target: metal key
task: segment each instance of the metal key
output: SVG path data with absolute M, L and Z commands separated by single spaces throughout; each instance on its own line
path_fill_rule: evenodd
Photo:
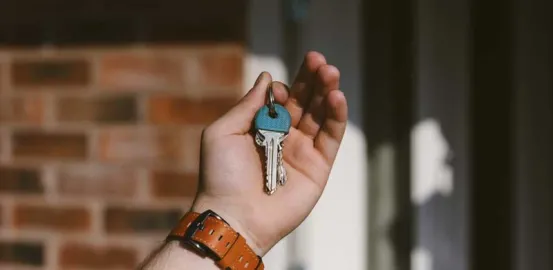
M 264 147 L 265 153 L 265 192 L 270 195 L 276 192 L 277 184 L 284 185 L 286 178 L 286 173 L 282 161 L 283 142 L 289 131 L 291 123 L 291 118 L 289 112 L 282 106 L 274 102 L 274 98 L 271 87 L 269 90 L 269 101 L 267 105 L 262 107 L 257 113 L 255 117 L 256 143 L 260 146 Z
M 278 160 L 278 166 L 277 164 L 278 169 L 277 176 L 277 180 L 278 184 L 282 186 L 286 183 L 287 177 L 287 175 L 285 169 L 283 165 L 283 154 L 282 156 L 283 142 L 284 140 L 287 135 L 286 134 L 284 138 L 282 138 L 280 145 L 279 143 L 278 157 L 277 162 Z

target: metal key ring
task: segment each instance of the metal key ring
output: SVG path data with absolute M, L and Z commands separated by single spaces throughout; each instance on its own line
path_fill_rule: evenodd
M 268 86 L 269 97 L 269 101 L 268 105 L 269 109 L 269 113 L 271 117 L 277 117 L 277 113 L 275 107 L 275 100 L 272 85 L 272 81 Z

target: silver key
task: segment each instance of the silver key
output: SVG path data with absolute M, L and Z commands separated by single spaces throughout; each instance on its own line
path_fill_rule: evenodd
M 272 194 L 276 191 L 277 183 L 282 183 L 283 173 L 282 175 L 283 167 L 281 161 L 282 154 L 282 149 L 281 144 L 284 137 L 285 139 L 285 134 L 277 132 L 264 130 L 258 130 L 256 137 L 256 143 L 259 145 L 264 147 L 265 151 L 265 179 L 265 189 L 268 194 Z
M 278 184 L 283 185 L 286 181 L 286 174 L 282 160 L 282 142 L 287 137 L 291 124 L 291 116 L 284 106 L 275 103 L 273 92 L 269 84 L 269 101 L 267 105 L 260 108 L 255 117 L 256 142 L 259 146 L 263 146 L 265 151 L 265 191 L 270 195 L 275 192 Z
M 283 142 L 287 135 L 284 135 L 279 145 L 278 154 L 278 177 L 277 177 L 279 185 L 284 186 L 286 182 L 287 178 L 286 171 L 284 167 L 283 160 Z

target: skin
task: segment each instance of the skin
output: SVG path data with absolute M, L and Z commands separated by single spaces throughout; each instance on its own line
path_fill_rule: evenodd
M 277 243 L 301 224 L 312 210 L 319 199 L 326 185 L 346 128 L 347 118 L 347 104 L 344 95 L 339 89 L 340 74 L 337 68 L 328 64 L 322 53 L 310 52 L 305 55 L 303 63 L 293 83 L 290 87 L 278 82 L 272 82 L 271 75 L 265 72 L 261 73 L 254 86 L 232 109 L 205 129 L 202 136 L 201 148 L 200 183 L 199 189 L 191 210 L 199 213 L 211 208 L 224 218 L 231 226 L 245 237 L 248 243 L 258 255 L 263 256 Z M 269 197 L 264 191 L 263 150 L 256 145 L 252 123 L 255 113 L 267 102 L 267 89 L 271 82 L 276 101 L 286 107 L 292 118 L 292 126 L 288 136 L 284 142 L 283 159 L 288 178 L 286 186 L 279 186 L 275 193 Z M 154 252 L 145 263 L 145 269 L 217 269 L 209 259 L 201 258 L 175 243 L 167 243 L 159 250 Z

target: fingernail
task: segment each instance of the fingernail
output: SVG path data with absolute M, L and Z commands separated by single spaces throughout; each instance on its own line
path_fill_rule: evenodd
M 254 88 L 262 79 L 264 74 L 264 72 L 261 72 L 257 79 L 256 80 L 254 84 Z

